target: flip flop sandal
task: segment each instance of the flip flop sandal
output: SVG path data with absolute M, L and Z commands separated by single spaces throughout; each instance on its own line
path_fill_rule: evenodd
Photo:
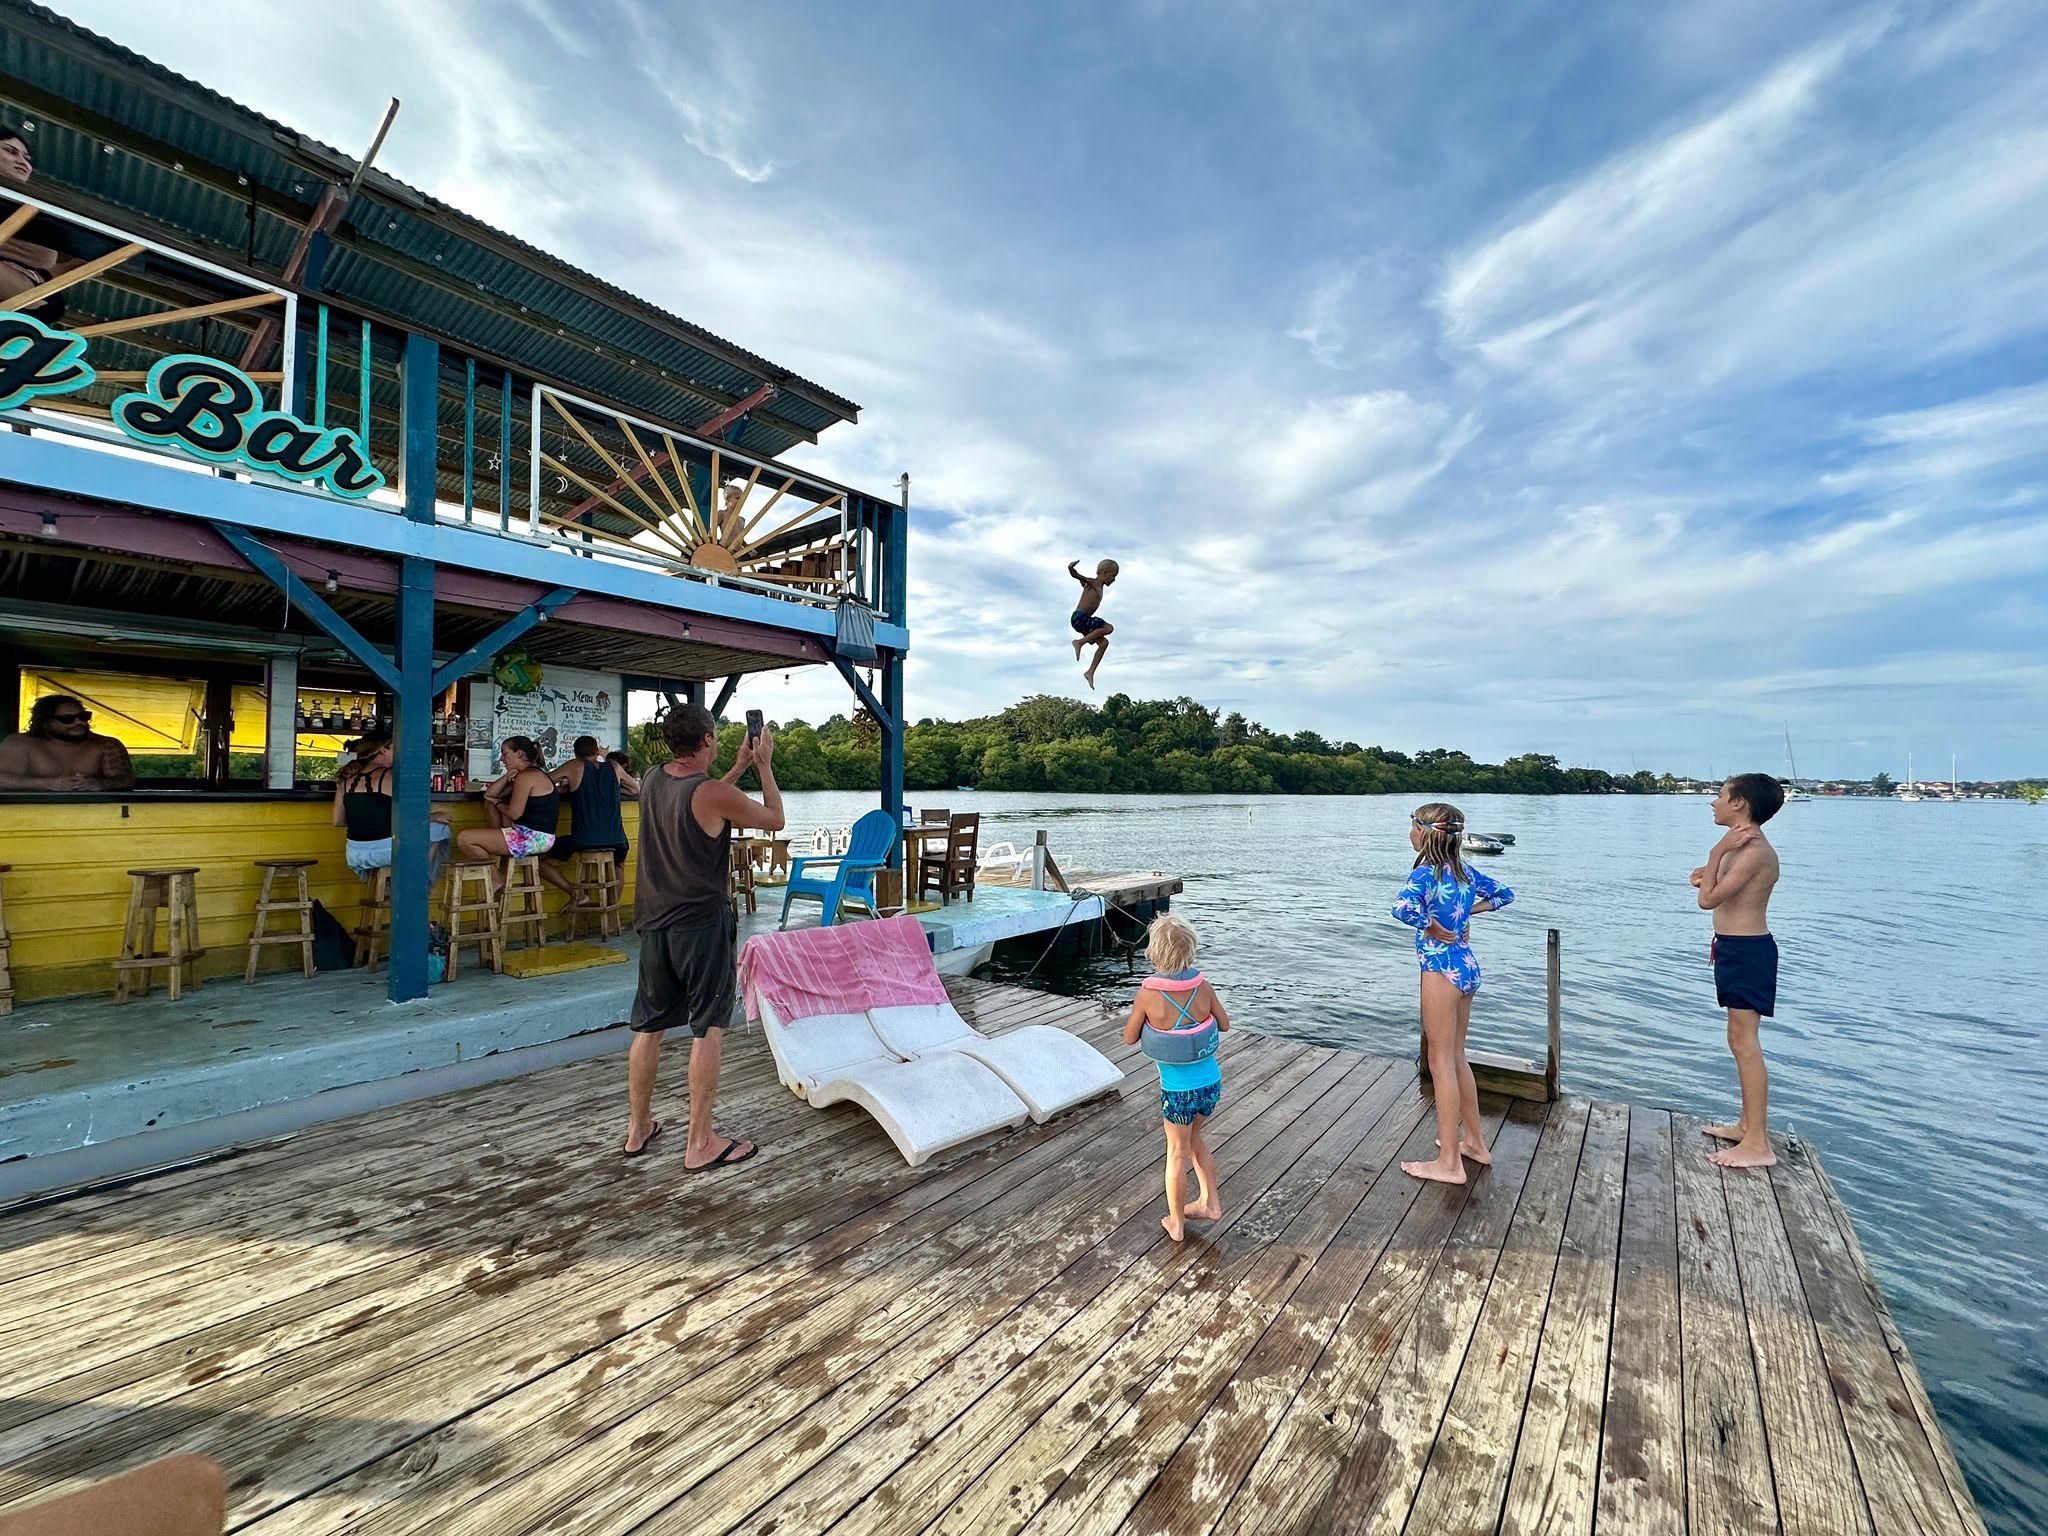
M 758 1144 L 749 1144 L 747 1151 L 737 1156 L 733 1155 L 745 1138 L 735 1138 L 728 1141 L 727 1147 L 713 1160 L 688 1171 L 701 1173 L 727 1166 L 735 1166 L 749 1160 L 759 1152 Z
M 623 1157 L 632 1158 L 641 1156 L 647 1153 L 661 1133 L 663 1128 L 662 1123 L 657 1121 L 647 1137 L 638 1149 L 624 1150 Z

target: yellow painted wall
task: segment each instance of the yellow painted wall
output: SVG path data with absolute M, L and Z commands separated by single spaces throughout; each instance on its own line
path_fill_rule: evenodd
M 241 975 L 262 874 L 252 861 L 266 857 L 316 858 L 308 877 L 311 891 L 345 927 L 353 927 L 364 887 L 343 862 L 344 831 L 330 824 L 330 800 L 232 801 L 195 796 L 183 799 L 93 803 L 0 803 L 0 861 L 13 867 L 1 877 L 16 1002 L 111 991 L 130 889 L 129 868 L 195 866 L 203 978 Z M 486 824 L 480 800 L 437 801 L 458 827 Z M 265 969 L 296 967 L 297 950 L 267 946 Z M 622 806 L 628 840 L 637 848 L 637 803 Z M 553 913 L 568 899 L 549 887 L 546 904 Z M 625 895 L 630 908 L 633 860 L 628 856 Z M 436 886 L 435 919 L 440 920 L 441 887 Z

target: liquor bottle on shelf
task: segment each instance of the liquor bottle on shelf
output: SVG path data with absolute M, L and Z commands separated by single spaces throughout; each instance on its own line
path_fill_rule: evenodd
M 308 719 L 303 696 L 298 696 L 295 702 L 295 713 L 294 726 L 295 734 L 300 735 L 306 734 L 308 730 Z

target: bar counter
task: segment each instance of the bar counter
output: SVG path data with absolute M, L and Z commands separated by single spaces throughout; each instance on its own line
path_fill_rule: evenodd
M 332 788 L 267 791 L 136 790 L 119 794 L 0 792 L 0 862 L 12 868 L 2 876 L 16 1006 L 33 1000 L 111 992 L 131 884 L 126 871 L 140 868 L 195 867 L 203 980 L 241 976 L 261 880 L 258 858 L 305 858 L 317 861 L 308 872 L 311 894 L 346 927 L 353 928 L 364 886 L 343 861 L 343 829 L 331 825 Z M 487 824 L 479 791 L 432 796 L 457 829 Z M 261 962 L 266 970 L 297 965 L 297 951 L 273 945 Z M 621 805 L 629 842 L 637 846 L 637 803 Z M 567 899 L 549 887 L 550 913 Z M 626 893 L 630 904 L 632 859 L 628 855 Z M 561 830 L 572 830 L 565 806 Z M 438 885 L 433 916 L 440 921 Z

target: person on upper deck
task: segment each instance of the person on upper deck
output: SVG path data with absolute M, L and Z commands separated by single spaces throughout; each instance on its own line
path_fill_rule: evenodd
M 544 880 L 571 895 L 573 906 L 588 907 L 593 903 L 573 886 L 558 866 L 580 851 L 611 851 L 622 870 L 629 851 L 619 803 L 628 782 L 633 782 L 630 774 L 622 774 L 596 738 L 585 734 L 575 739 L 572 758 L 550 775 L 559 790 L 567 795 L 572 814 L 572 832 L 557 838 L 538 867 Z
M 77 698 L 65 695 L 47 695 L 34 702 L 27 730 L 0 740 L 0 790 L 59 792 L 113 792 L 133 789 L 135 778 L 129 753 L 120 740 L 91 731 L 92 712 Z
M 337 773 L 331 824 L 346 828 L 345 862 L 360 879 L 367 879 L 370 870 L 390 867 L 393 859 L 392 740 L 388 733 L 376 730 L 349 743 L 350 759 Z M 430 821 L 430 882 L 438 880 L 449 859 L 452 830 L 445 813 L 435 812 Z
M 492 824 L 490 828 L 465 828 L 456 835 L 457 846 L 469 859 L 493 860 L 544 854 L 555 844 L 561 799 L 554 780 L 548 774 L 540 746 L 529 736 L 511 736 L 502 743 L 500 757 L 507 771 L 484 790 L 484 803 Z M 505 875 L 501 868 L 497 877 L 501 884 Z

